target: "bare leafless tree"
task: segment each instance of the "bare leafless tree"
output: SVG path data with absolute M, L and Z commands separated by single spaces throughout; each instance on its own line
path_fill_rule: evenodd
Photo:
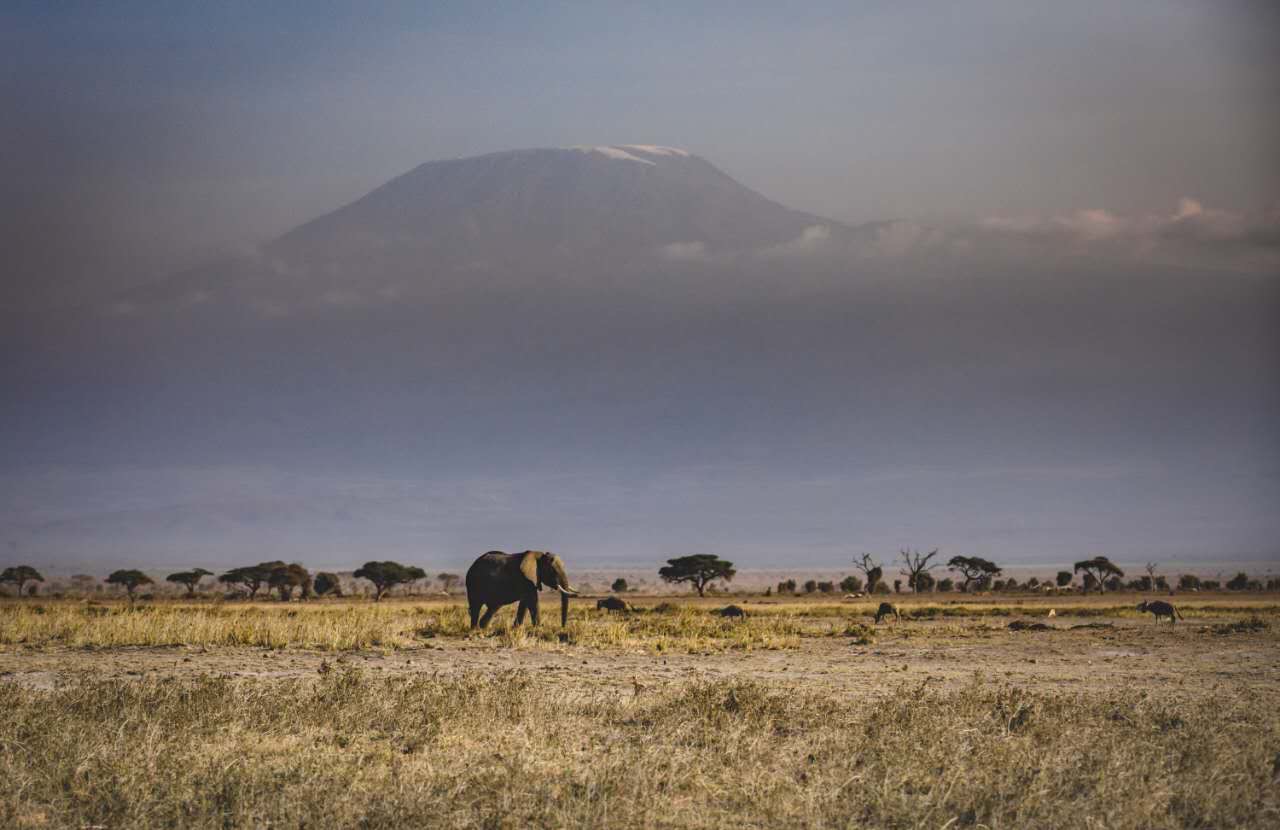
M 860 557 L 853 560 L 853 566 L 864 573 L 865 589 L 868 594 L 873 593 L 876 585 L 881 579 L 883 575 L 883 568 L 875 562 L 871 554 L 867 553 L 863 553 Z
M 1145 568 L 1149 577 L 1149 588 L 1153 593 L 1156 589 L 1156 571 L 1158 567 L 1158 563 L 1152 562 L 1147 562 Z
M 940 567 L 942 563 L 929 564 L 931 559 L 938 555 L 938 548 L 926 554 L 922 554 L 918 551 L 913 551 L 901 548 L 900 552 L 905 568 L 900 573 L 907 578 L 907 583 L 914 591 L 918 592 L 917 581 L 921 573 L 926 573 L 936 567 Z

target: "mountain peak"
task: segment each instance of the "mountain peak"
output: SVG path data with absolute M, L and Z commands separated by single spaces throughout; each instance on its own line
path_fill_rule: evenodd
M 566 149 L 587 153 L 595 153 L 614 160 L 638 162 L 643 164 L 654 165 L 653 157 L 671 157 L 688 158 L 692 155 L 687 151 L 682 149 L 658 145 L 625 144 L 621 145 L 577 145 Z

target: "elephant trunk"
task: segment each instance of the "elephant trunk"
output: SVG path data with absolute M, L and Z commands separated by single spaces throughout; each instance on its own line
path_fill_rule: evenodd
M 570 594 L 563 591 L 561 593 L 561 624 L 562 628 L 567 627 L 567 619 L 569 600 Z

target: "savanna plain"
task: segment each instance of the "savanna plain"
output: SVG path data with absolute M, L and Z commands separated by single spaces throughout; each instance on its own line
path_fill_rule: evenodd
M 629 613 L 597 610 L 593 601 L 575 601 L 565 630 L 547 613 L 539 627 L 514 627 L 510 606 L 484 632 L 472 633 L 460 597 L 292 602 L 9 599 L 0 601 L 0 826 L 9 827 L 732 827 L 1280 827 L 1280 598 L 1273 593 L 1178 595 L 1183 621 L 1158 623 L 1135 609 L 1138 594 L 905 598 L 900 619 L 873 624 L 877 599 L 733 598 L 746 618 L 718 617 L 725 598 L 643 597 Z

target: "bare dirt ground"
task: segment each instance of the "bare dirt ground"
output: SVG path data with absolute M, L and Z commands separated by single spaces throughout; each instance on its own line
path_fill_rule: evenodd
M 1094 616 L 1035 620 L 1055 627 L 1044 631 L 1010 631 L 1007 618 L 912 620 L 878 626 L 869 645 L 843 636 L 804 636 L 788 649 L 656 654 L 644 651 L 539 643 L 535 647 L 513 648 L 494 638 L 439 637 L 417 647 L 383 651 L 322 651 L 209 646 L 82 648 L 12 645 L 0 646 L 0 680 L 37 688 L 53 688 L 61 680 L 89 674 L 99 678 L 180 678 L 205 675 L 268 679 L 315 676 L 332 668 L 349 666 L 390 674 L 428 674 L 499 673 L 522 669 L 563 686 L 567 692 L 614 688 L 636 692 L 691 680 L 748 679 L 836 694 L 875 695 L 909 682 L 956 688 L 977 681 L 1010 683 L 1037 690 L 1100 691 L 1121 687 L 1153 690 L 1165 695 L 1200 697 L 1227 691 L 1248 693 L 1260 703 L 1280 704 L 1280 633 L 1274 623 L 1262 631 L 1218 633 L 1214 627 L 1246 617 L 1225 604 L 1220 612 L 1171 625 L 1144 618 Z M 1075 628 L 1071 626 L 1107 625 L 1111 628 Z

